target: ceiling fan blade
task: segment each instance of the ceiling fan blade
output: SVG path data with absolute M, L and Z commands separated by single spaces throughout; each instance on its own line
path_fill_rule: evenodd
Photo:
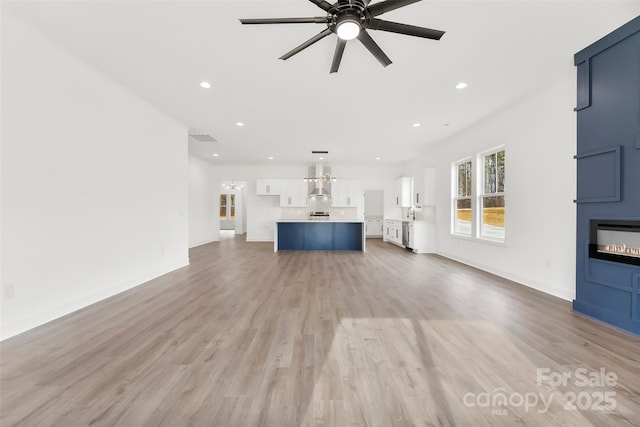
M 443 31 L 420 27 L 399 23 L 382 20 L 373 17 L 366 28 L 373 30 L 379 30 L 413 36 L 431 39 L 438 40 L 446 33 Z
M 368 7 L 372 17 L 373 16 L 376 16 L 411 4 L 422 0 L 387 0 L 382 2 L 374 4 Z
M 278 24 L 301 23 L 327 23 L 327 17 L 306 17 L 302 18 L 269 18 L 247 19 L 240 19 L 241 24 Z
M 346 45 L 346 41 L 340 38 L 338 38 L 330 71 L 330 73 L 334 73 L 338 71 L 344 51 Z
M 333 6 L 333 5 L 323 0 L 308 0 L 315 4 L 319 7 L 326 11 L 329 11 Z
M 358 36 L 358 38 L 362 43 L 376 58 L 381 64 L 385 67 L 391 64 L 392 62 L 365 30 L 363 28 Z
M 308 47 L 325 37 L 333 33 L 331 30 L 327 28 L 318 34 L 314 36 L 297 47 L 283 55 L 278 59 L 286 60 Z

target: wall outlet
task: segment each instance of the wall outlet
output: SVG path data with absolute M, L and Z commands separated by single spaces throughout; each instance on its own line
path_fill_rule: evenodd
M 2 290 L 2 295 L 3 299 L 8 299 L 13 298 L 14 294 L 14 286 L 12 285 L 5 285 Z

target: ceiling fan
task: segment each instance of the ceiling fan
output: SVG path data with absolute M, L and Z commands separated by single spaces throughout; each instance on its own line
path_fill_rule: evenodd
M 385 67 L 393 63 L 371 37 L 367 30 L 379 30 L 435 40 L 439 40 L 445 32 L 437 30 L 388 21 L 375 18 L 387 12 L 415 3 L 421 0 L 387 0 L 370 5 L 371 0 L 339 0 L 332 4 L 324 0 L 309 0 L 325 11 L 327 15 L 319 17 L 285 18 L 241 19 L 241 24 L 285 24 L 310 23 L 325 24 L 327 28 L 295 48 L 283 55 L 280 59 L 286 60 L 320 40 L 333 33 L 337 34 L 338 38 L 331 67 L 330 74 L 338 71 L 347 41 L 357 38 L 376 58 Z

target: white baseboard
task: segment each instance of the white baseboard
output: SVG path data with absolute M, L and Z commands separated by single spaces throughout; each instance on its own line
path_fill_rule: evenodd
M 558 288 L 547 283 L 543 283 L 529 277 L 527 277 L 511 272 L 495 268 L 495 267 L 483 264 L 445 251 L 437 250 L 436 253 L 442 256 L 462 263 L 504 278 L 513 281 L 517 283 L 562 299 L 568 301 L 573 301 L 575 298 L 575 291 L 571 291 L 564 289 Z
M 203 245 L 214 242 L 220 241 L 220 239 L 219 238 L 216 238 L 208 240 L 198 242 L 193 244 L 189 246 L 189 250 L 190 249 Z
M 189 260 L 186 258 L 182 260 L 175 262 L 155 271 L 140 275 L 123 281 L 115 286 L 91 293 L 37 313 L 33 313 L 20 318 L 3 325 L 0 331 L 0 341 L 4 340 L 64 316 L 115 295 L 133 288 L 170 272 L 189 265 Z

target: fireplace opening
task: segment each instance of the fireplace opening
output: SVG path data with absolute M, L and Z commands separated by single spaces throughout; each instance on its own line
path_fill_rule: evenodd
M 618 220 L 598 220 L 592 219 L 590 222 L 590 233 L 589 256 L 593 258 L 640 266 L 640 221 Z

